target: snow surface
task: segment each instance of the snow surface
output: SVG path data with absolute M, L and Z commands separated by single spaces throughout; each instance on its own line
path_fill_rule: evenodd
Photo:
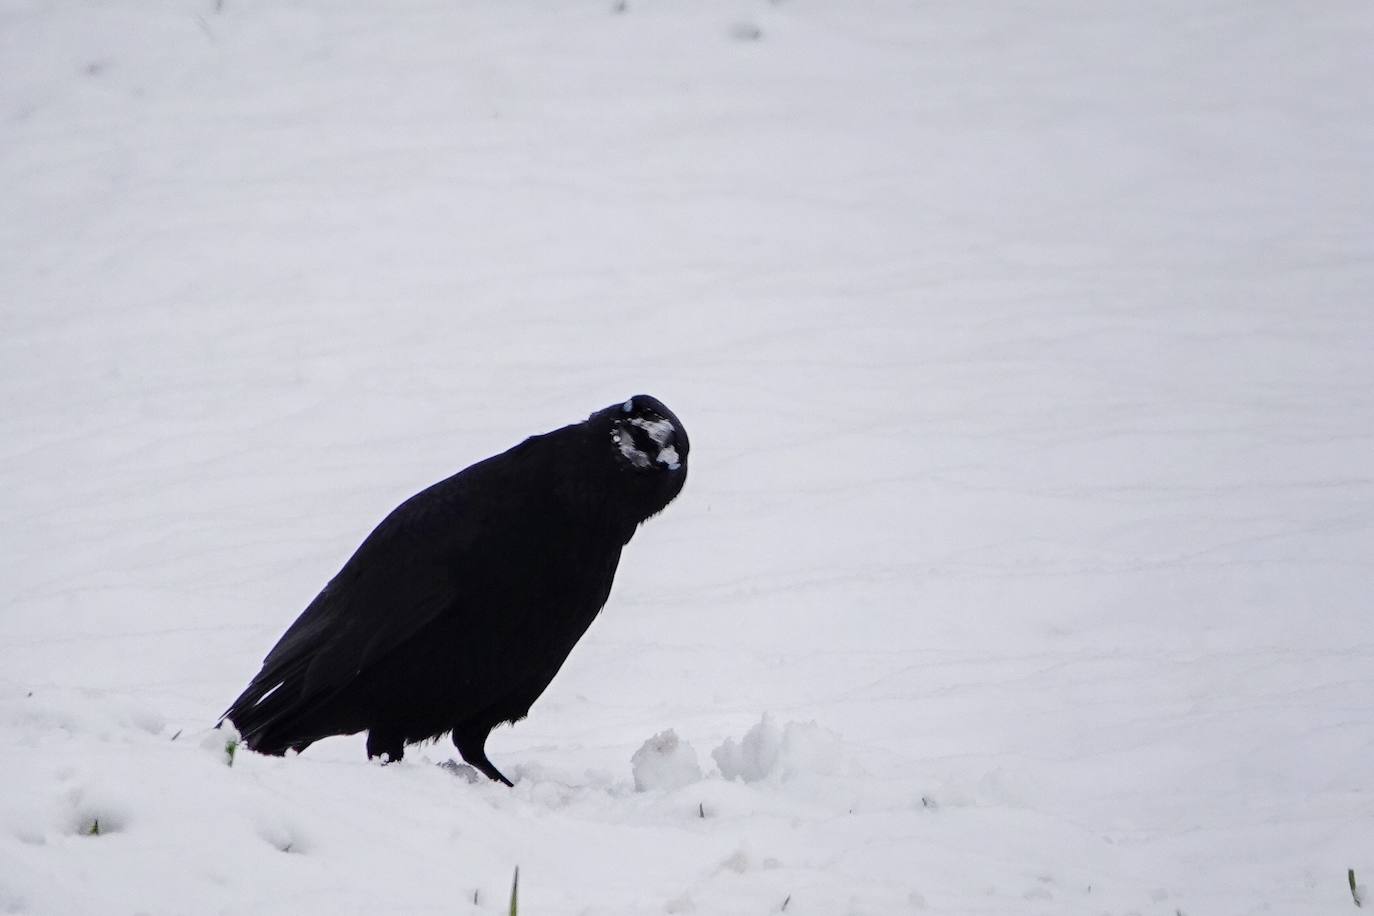
M 522 912 L 534 914 L 754 913 L 1217 914 L 1352 912 L 1347 870 L 1374 875 L 1374 305 L 1374 8 L 1364 0 L 1295 5 L 1256 0 L 981 2 L 353 2 L 5 0 L 0 6 L 0 399 L 0 913 L 498 913 L 519 864 Z M 365 762 L 362 736 L 326 740 L 295 759 L 228 753 L 208 729 L 278 636 L 380 518 L 409 494 L 475 460 L 643 390 L 680 415 L 695 447 L 685 493 L 630 544 L 610 604 L 526 722 L 494 734 L 488 749 L 515 789 L 453 777 L 447 743 L 416 749 L 390 767 Z M 701 749 L 741 740 L 765 714 L 833 732 L 846 768 L 743 783 L 709 772 L 681 788 L 633 792 L 632 753 L 667 728 Z

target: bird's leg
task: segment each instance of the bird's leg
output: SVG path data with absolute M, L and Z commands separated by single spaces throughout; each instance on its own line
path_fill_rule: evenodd
M 369 759 L 385 756 L 385 763 L 395 763 L 403 759 L 404 753 L 404 742 L 400 737 L 384 734 L 374 729 L 368 731 L 367 746 L 367 754 Z
M 514 784 L 497 770 L 487 757 L 484 748 L 489 729 L 463 730 L 455 729 L 452 736 L 454 744 L 465 762 L 473 766 L 489 778 L 510 787 Z

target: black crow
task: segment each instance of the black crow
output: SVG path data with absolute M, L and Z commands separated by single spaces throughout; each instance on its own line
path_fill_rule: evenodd
M 511 785 L 485 755 L 485 740 L 496 725 L 524 718 L 607 600 L 622 549 L 642 522 L 662 510 L 682 489 L 687 471 L 689 437 L 675 415 L 656 398 L 639 395 L 592 414 L 586 421 L 532 437 L 412 496 L 383 520 L 268 653 L 261 670 L 225 713 L 251 750 L 278 755 L 328 736 L 368 731 L 367 756 L 401 760 L 405 745 L 449 733 L 463 759 L 492 779 Z

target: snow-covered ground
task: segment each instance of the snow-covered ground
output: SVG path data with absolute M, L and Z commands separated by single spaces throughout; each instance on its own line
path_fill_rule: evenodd
M 504 913 L 512 870 L 520 865 L 522 914 L 1060 914 L 1350 913 L 1346 869 L 1374 876 L 1374 14 L 1367 0 L 1099 2 L 455 2 L 2 0 L 0 36 L 0 911 L 30 914 Z M 368 764 L 361 736 L 327 740 L 294 760 L 225 753 L 211 726 L 281 632 L 379 519 L 405 496 L 471 462 L 641 390 L 665 399 L 691 431 L 693 472 L 683 496 L 630 544 L 611 602 L 526 723 L 496 732 L 488 749 L 517 787 L 470 783 L 441 767 L 450 745 L 418 747 L 398 766 Z

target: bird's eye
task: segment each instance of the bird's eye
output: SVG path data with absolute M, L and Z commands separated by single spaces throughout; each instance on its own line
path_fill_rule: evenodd
M 633 403 L 633 399 L 627 399 L 622 406 L 622 411 L 628 414 L 632 412 L 634 407 Z

